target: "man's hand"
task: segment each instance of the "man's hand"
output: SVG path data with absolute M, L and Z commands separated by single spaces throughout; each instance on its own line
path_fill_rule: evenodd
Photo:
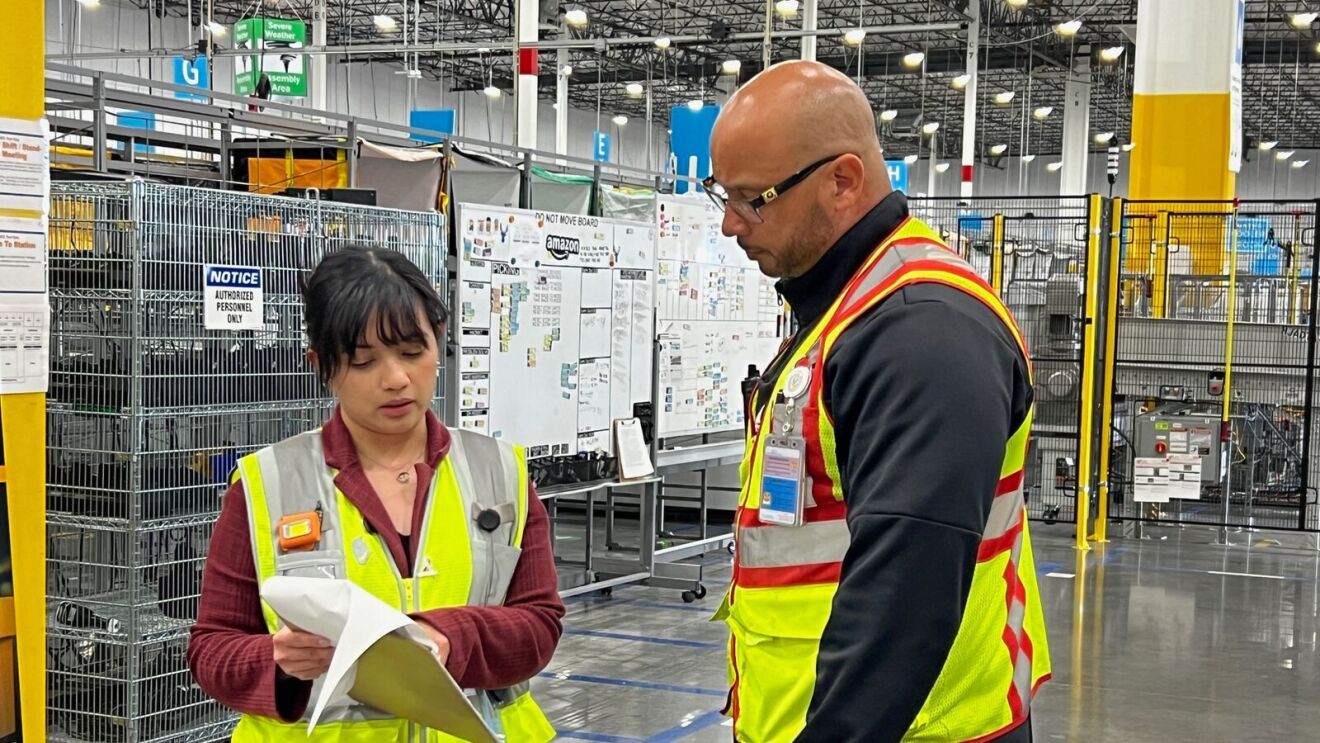
M 415 624 L 425 632 L 438 648 L 438 656 L 442 666 L 447 662 L 450 652 L 450 643 L 448 639 L 444 634 L 422 621 L 415 621 Z
M 329 667 L 334 650 L 329 640 L 323 637 L 286 625 L 273 636 L 273 657 L 278 667 L 288 676 L 305 681 L 312 681 L 325 674 Z

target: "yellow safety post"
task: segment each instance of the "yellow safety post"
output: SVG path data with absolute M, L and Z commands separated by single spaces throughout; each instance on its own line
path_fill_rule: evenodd
M 46 551 L 45 546 L 46 402 L 44 393 L 0 395 L 0 424 L 3 428 L 10 538 L 14 581 L 13 622 L 18 662 L 18 679 L 22 725 L 21 739 L 29 742 L 46 740 L 46 648 L 45 625 Z M 0 117 L 36 121 L 44 116 L 44 41 L 45 37 L 44 0 L 6 0 L 6 23 L 11 30 L 0 52 Z M 41 215 L 8 213 L 0 216 L 32 217 Z
M 1152 318 L 1167 318 L 1170 242 L 1172 238 L 1171 231 L 1171 214 L 1167 211 L 1162 210 L 1158 213 L 1157 226 L 1157 237 L 1151 253 L 1151 264 L 1148 274 L 1152 279 Z
M 1239 230 L 1238 211 L 1235 207 L 1230 216 L 1230 225 L 1229 278 L 1225 343 L 1225 367 L 1222 399 L 1221 442 L 1226 451 L 1224 472 L 1223 503 L 1222 513 L 1226 524 L 1231 500 L 1231 465 L 1232 461 L 1231 438 L 1231 423 L 1232 381 L 1236 301 L 1236 285 L 1238 269 Z
M 1293 215 L 1293 234 L 1292 245 L 1289 258 L 1289 279 L 1288 283 L 1289 299 L 1289 324 L 1299 324 L 1299 312 L 1301 301 L 1299 294 L 1301 235 L 1300 219 Z
M 1088 536 L 1089 532 L 1092 464 L 1093 460 L 1096 363 L 1096 319 L 1098 310 L 1101 210 L 1104 202 L 1098 194 L 1092 194 L 1089 199 L 1088 218 L 1086 279 L 1086 293 L 1083 323 L 1083 355 L 1080 381 L 1081 393 L 1079 416 L 1079 448 L 1076 495 L 1076 549 L 1089 550 Z
M 1099 543 L 1107 543 L 1107 527 L 1109 516 L 1111 455 L 1113 431 L 1113 402 L 1115 378 L 1120 260 L 1123 228 L 1123 201 L 1120 197 L 1112 202 L 1108 284 L 1106 288 L 1105 361 L 1101 386 L 1102 400 L 1101 404 L 1099 469 L 1100 476 L 1096 522 L 1092 540 Z
M 998 213 L 993 216 L 991 270 L 990 283 L 996 294 L 1002 294 L 1003 286 L 1005 234 L 1005 218 L 1002 213 Z

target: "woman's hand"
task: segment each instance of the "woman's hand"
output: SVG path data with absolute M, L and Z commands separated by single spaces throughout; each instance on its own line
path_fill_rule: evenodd
M 415 624 L 425 632 L 438 648 L 438 656 L 442 665 L 446 664 L 450 653 L 450 643 L 448 639 L 445 635 L 424 622 L 415 620 Z
M 273 657 L 278 667 L 288 676 L 305 681 L 313 681 L 326 673 L 330 664 L 334 649 L 326 638 L 286 625 L 273 636 Z

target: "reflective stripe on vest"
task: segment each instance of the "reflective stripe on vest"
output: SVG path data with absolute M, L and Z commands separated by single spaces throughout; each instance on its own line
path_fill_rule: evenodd
M 471 432 L 450 429 L 452 446 L 435 471 L 415 548 L 416 558 L 410 578 L 404 579 L 382 537 L 372 532 L 361 513 L 333 483 L 337 473 L 326 466 L 320 431 L 300 434 L 239 460 L 238 472 L 247 500 L 251 541 L 259 584 L 274 574 L 348 579 L 405 614 L 460 605 L 502 605 L 519 556 L 527 516 L 528 480 L 523 450 Z M 398 740 L 453 741 L 451 737 L 391 718 L 364 704 L 328 710 L 309 740 L 345 741 L 390 739 L 386 731 L 394 724 L 405 735 Z M 469 692 L 478 708 L 492 707 L 496 730 L 518 731 L 518 740 L 549 741 L 555 733 L 523 684 L 496 692 Z M 323 537 L 311 551 L 280 552 L 275 526 L 285 516 L 321 510 Z M 234 735 L 234 741 L 308 740 L 303 724 L 245 715 Z M 490 533 L 477 526 L 477 516 L 488 508 L 501 515 L 501 525 Z M 282 623 L 263 601 L 262 610 L 268 632 L 277 632 Z M 319 689 L 320 680 L 314 684 L 313 697 Z
M 923 223 L 910 218 L 874 250 L 812 331 L 797 343 L 768 393 L 766 406 L 748 433 L 748 452 L 742 468 L 743 490 L 736 522 L 737 546 L 733 583 L 722 612 L 731 626 L 731 704 L 738 741 L 792 740 L 803 725 L 814 686 L 815 660 L 850 541 L 832 418 L 824 403 L 825 366 L 834 344 L 851 323 L 897 291 L 916 283 L 942 283 L 975 297 L 998 316 L 1016 340 L 1030 370 L 1029 356 L 1012 316 L 989 287 Z M 941 674 L 905 740 L 969 740 L 1003 731 L 1025 718 L 1035 686 L 1049 676 L 1049 661 L 1025 518 L 1023 470 L 1031 421 L 1031 412 L 1006 442 L 999 480 L 986 519 L 964 620 Z M 802 527 L 763 524 L 758 517 L 761 460 L 767 435 L 797 434 L 807 440 L 806 461 L 810 484 Z M 802 396 L 779 403 L 788 372 L 800 367 L 809 369 L 811 382 Z M 745 699 L 739 690 L 744 687 L 757 690 Z

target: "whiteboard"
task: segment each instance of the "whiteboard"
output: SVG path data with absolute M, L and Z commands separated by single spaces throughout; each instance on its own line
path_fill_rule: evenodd
M 557 213 L 462 204 L 457 208 L 461 250 L 457 284 L 459 356 L 459 426 L 524 446 L 530 458 L 570 455 L 585 451 L 612 453 L 611 427 L 614 419 L 632 416 L 633 405 L 652 400 L 653 359 L 655 228 L 648 224 Z
M 722 214 L 703 194 L 691 197 L 660 196 L 657 212 L 656 312 L 658 325 L 659 369 L 658 432 L 664 437 L 742 430 L 744 412 L 740 386 L 751 364 L 763 371 L 776 353 L 787 329 L 783 306 L 774 287 L 774 280 L 763 275 L 756 264 L 748 259 L 735 241 L 720 234 Z

